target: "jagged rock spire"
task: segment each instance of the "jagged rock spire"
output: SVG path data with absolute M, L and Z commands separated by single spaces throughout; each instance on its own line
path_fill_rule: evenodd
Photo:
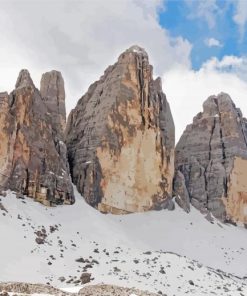
M 66 123 L 65 97 L 64 81 L 62 76 L 59 71 L 52 70 L 43 74 L 41 79 L 40 88 L 41 95 L 45 101 L 48 111 L 51 115 L 53 124 L 57 130 L 64 131 Z
M 19 88 L 25 87 L 29 86 L 34 87 L 34 84 L 30 75 L 29 71 L 25 69 L 22 69 L 20 72 L 18 77 L 17 80 L 15 87 L 16 89 Z

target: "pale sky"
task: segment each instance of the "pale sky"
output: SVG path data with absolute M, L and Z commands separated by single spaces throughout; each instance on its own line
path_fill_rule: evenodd
M 54 69 L 61 71 L 65 81 L 67 115 L 91 84 L 101 76 L 107 66 L 115 62 L 120 53 L 132 45 L 137 44 L 145 48 L 154 67 L 154 74 L 162 77 L 164 91 L 170 104 L 176 127 L 176 135 L 177 139 L 196 114 L 202 110 L 202 103 L 209 96 L 223 91 L 229 93 L 236 105 L 242 109 L 243 114 L 247 116 L 247 60 L 244 46 L 247 15 L 247 1 L 235 0 L 218 1 L 214 0 L 182 1 L 142 0 L 53 0 L 49 1 L 33 0 L 26 1 L 0 0 L 0 91 L 11 91 L 14 87 L 19 71 L 24 68 L 28 69 L 38 89 L 42 73 Z M 231 27 L 235 26 L 235 32 L 223 32 L 221 27 L 226 28 L 226 19 L 231 12 Z M 230 44 L 230 40 L 234 34 L 234 40 Z

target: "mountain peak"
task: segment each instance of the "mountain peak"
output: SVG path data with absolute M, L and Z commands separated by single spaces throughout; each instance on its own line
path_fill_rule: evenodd
M 119 57 L 119 60 L 123 60 L 127 58 L 129 61 L 129 59 L 132 60 L 134 56 L 135 57 L 140 57 L 148 61 L 148 55 L 144 48 L 141 47 L 137 45 L 134 45 L 124 51 Z
M 242 117 L 241 111 L 237 108 L 228 94 L 224 93 L 215 96 L 211 96 L 203 103 L 203 112 L 195 116 L 192 124 L 187 126 L 176 147 L 175 154 L 175 162 L 176 174 L 174 184 L 174 190 L 179 198 L 178 203 L 187 210 L 190 203 L 201 211 L 209 211 L 217 218 L 223 221 L 231 220 L 235 222 L 247 222 L 247 217 L 244 211 L 244 206 L 243 199 L 246 195 L 246 188 L 245 184 L 247 168 L 247 130 L 246 119 Z
M 22 69 L 20 72 L 16 82 L 15 88 L 20 88 L 29 86 L 34 87 L 34 84 L 29 72 L 27 69 Z
M 17 192 L 18 196 L 26 195 L 46 205 L 69 204 L 74 202 L 73 188 L 69 174 L 66 145 L 63 142 L 63 131 L 60 123 L 63 118 L 63 113 L 59 113 L 60 109 L 56 105 L 60 92 L 56 89 L 52 88 L 53 84 L 50 82 L 50 88 L 48 92 L 54 105 L 47 103 L 41 96 L 39 90 L 35 87 L 28 71 L 25 69 L 20 71 L 16 84 L 16 89 L 8 95 L 7 93 L 0 94 L 0 133 L 1 145 L 0 152 L 1 156 L 0 161 L 0 188 L 9 189 Z
M 233 109 L 236 109 L 235 105 L 231 98 L 227 93 L 222 92 L 217 95 L 218 96 L 214 95 L 210 96 L 204 101 L 203 106 L 203 111 L 206 116 L 214 116 L 214 115 L 219 113 L 220 112 L 233 112 Z
M 154 80 L 146 51 L 138 46 L 132 46 L 120 55 L 117 63 L 105 71 L 104 77 L 94 84 L 80 101 L 70 115 L 66 131 L 66 139 L 73 181 L 88 203 L 103 212 L 108 212 L 119 214 L 162 208 L 174 208 L 171 200 L 172 188 L 174 149 L 174 127 L 173 120 L 169 105 L 164 94 L 161 89 L 161 80 Z M 124 164 L 131 163 L 131 169 Z
M 125 51 L 131 52 L 143 54 L 146 54 L 147 56 L 147 53 L 144 48 L 141 47 L 137 45 L 134 45 L 132 46 Z

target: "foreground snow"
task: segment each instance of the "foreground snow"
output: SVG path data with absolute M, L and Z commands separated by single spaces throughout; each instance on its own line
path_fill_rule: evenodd
M 153 292 L 161 292 L 168 295 L 211 295 L 247 296 L 247 280 L 243 278 L 247 273 L 247 229 L 230 225 L 223 225 L 216 221 L 210 223 L 194 208 L 189 215 L 177 207 L 173 212 L 164 211 L 135 214 L 124 216 L 103 215 L 87 205 L 78 193 L 76 193 L 76 203 L 71 206 L 61 206 L 54 208 L 47 208 L 27 198 L 22 200 L 9 193 L 7 197 L 1 197 L 0 224 L 0 258 L 1 266 L 0 281 L 15 281 L 49 283 L 58 287 L 72 287 L 78 285 L 80 276 L 84 272 L 92 273 L 93 280 L 90 284 L 104 283 L 136 288 Z M 236 275 L 225 274 L 219 270 Z

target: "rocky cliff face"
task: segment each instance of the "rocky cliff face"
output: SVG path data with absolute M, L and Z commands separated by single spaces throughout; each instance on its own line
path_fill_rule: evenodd
M 150 209 L 171 206 L 170 198 L 172 191 L 172 180 L 174 172 L 174 125 L 168 102 L 162 90 L 160 78 L 153 80 L 152 68 L 149 64 L 147 53 L 140 47 L 134 46 L 121 54 L 116 64 L 108 68 L 100 79 L 89 87 L 88 91 L 79 101 L 76 107 L 70 114 L 66 130 L 66 139 L 72 178 L 79 191 L 85 198 L 88 203 L 103 212 L 122 213 L 145 211 Z
M 57 124 L 57 118 L 64 118 L 65 114 L 60 114 L 60 109 L 54 107 L 58 101 L 64 105 L 64 91 L 62 83 L 54 86 L 54 72 L 47 73 L 43 76 L 42 83 L 42 91 L 46 97 L 43 99 L 40 93 L 35 87 L 31 78 L 27 70 L 22 70 L 18 77 L 15 90 L 9 95 L 5 93 L 0 94 L 0 151 L 1 155 L 0 164 L 0 185 L 2 189 L 10 189 L 20 194 L 25 194 L 47 205 L 67 203 L 71 203 L 74 201 L 73 190 L 69 174 L 69 169 L 67 161 L 67 151 L 62 136 L 63 132 L 59 128 L 59 124 Z M 62 81 L 60 73 L 56 80 Z M 50 80 L 45 77 L 52 77 Z M 62 100 L 59 93 L 62 93 Z M 61 110 L 65 110 L 63 106 Z
M 63 138 L 63 136 L 66 124 L 65 98 L 64 81 L 62 76 L 60 72 L 54 70 L 43 74 L 40 85 L 40 93 L 51 116 L 52 122 L 53 127 L 59 135 L 59 136 Z
M 231 99 L 227 94 L 222 93 L 217 96 L 211 96 L 203 103 L 203 112 L 198 114 L 194 119 L 192 124 L 188 125 L 176 147 L 175 156 L 175 164 L 176 172 L 174 180 L 174 190 L 176 194 L 176 201 L 188 212 L 190 208 L 190 203 L 197 208 L 203 211 L 209 210 L 216 217 L 224 221 L 227 220 L 247 222 L 247 123 L 246 119 L 242 117 L 241 111 L 235 106 Z

